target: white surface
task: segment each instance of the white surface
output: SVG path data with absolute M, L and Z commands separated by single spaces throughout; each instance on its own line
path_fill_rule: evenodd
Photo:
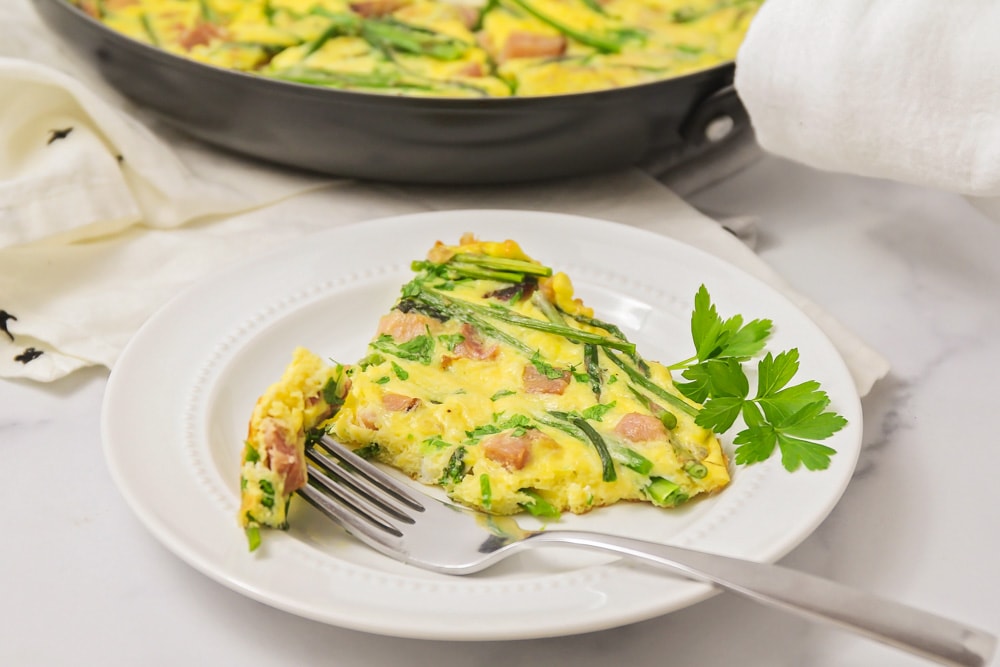
M 822 174 L 768 158 L 738 177 L 700 194 L 695 202 L 715 213 L 759 216 L 759 255 L 796 287 L 889 357 L 894 371 L 864 399 L 864 444 L 855 478 L 826 522 L 781 562 L 999 632 L 1000 485 L 994 483 L 1000 451 L 990 434 L 995 431 L 995 374 L 1000 365 L 1000 262 L 1000 228 L 956 196 L 871 180 Z M 659 618 L 616 629 L 556 639 L 460 643 L 387 638 L 328 626 L 251 601 L 194 570 L 161 545 L 137 519 L 114 486 L 100 451 L 99 418 L 106 373 L 84 371 L 48 387 L 17 381 L 0 383 L 0 433 L 6 473 L 0 496 L 8 509 L 0 565 L 0 664 L 57 666 L 82 663 L 113 666 L 197 664 L 275 666 L 297 665 L 459 667 L 514 665 L 660 665 L 669 654 L 671 663 L 763 667 L 918 667 L 925 662 L 839 631 L 822 628 L 726 593 Z M 157 387 L 149 387 L 148 400 L 157 401 Z
M 111 375 L 103 411 L 104 448 L 113 476 L 128 502 L 158 538 L 196 568 L 232 588 L 271 605 L 336 625 L 397 636 L 444 639 L 508 639 L 560 635 L 607 628 L 659 615 L 705 598 L 712 589 L 603 558 L 582 558 L 574 551 L 531 553 L 474 577 L 456 578 L 402 566 L 361 546 L 296 499 L 289 532 L 264 532 L 265 546 L 251 555 L 235 518 L 239 507 L 238 462 L 249 414 L 259 394 L 278 377 L 296 345 L 305 345 L 321 356 L 349 363 L 362 356 L 375 324 L 413 274 L 408 267 L 438 240 L 455 243 L 465 231 L 487 240 L 517 239 L 528 254 L 572 276 L 578 294 L 603 319 L 618 322 L 647 358 L 678 362 L 691 354 L 690 319 L 694 293 L 704 283 L 723 317 L 771 318 L 775 327 L 768 349 L 775 353 L 797 346 L 803 360 L 796 381 L 818 380 L 849 425 L 824 443 L 838 451 L 827 471 L 787 473 L 776 454 L 764 464 L 733 469 L 733 482 L 720 494 L 669 513 L 646 504 L 624 504 L 578 517 L 568 516 L 550 528 L 594 530 L 771 562 L 798 544 L 827 516 L 850 479 L 860 448 L 862 423 L 859 400 L 849 370 L 822 331 L 776 290 L 708 254 L 653 233 L 594 219 L 535 212 L 449 211 L 382 219 L 316 234 L 199 283 L 154 316 L 131 341 Z M 150 401 L 145 387 L 156 387 L 157 400 Z M 732 458 L 731 433 L 723 441 Z

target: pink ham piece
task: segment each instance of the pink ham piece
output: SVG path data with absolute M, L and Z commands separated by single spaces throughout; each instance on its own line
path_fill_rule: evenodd
M 662 422 L 656 417 L 639 413 L 629 413 L 624 416 L 615 427 L 615 433 L 633 442 L 655 440 L 662 440 L 667 438 L 667 431 Z
M 393 310 L 380 319 L 377 331 L 378 335 L 388 334 L 398 343 L 405 343 L 419 336 L 426 334 L 428 329 L 433 333 L 440 329 L 440 321 L 415 312 L 404 313 L 398 310 Z
M 532 394 L 563 394 L 570 382 L 571 378 L 571 374 L 567 371 L 563 371 L 559 377 L 555 378 L 549 378 L 538 371 L 533 364 L 529 364 L 525 367 L 522 377 L 522 381 L 525 391 Z
M 546 437 L 535 430 L 531 430 L 518 437 L 508 433 L 500 433 L 483 440 L 481 446 L 485 457 L 500 464 L 508 469 L 519 470 L 523 468 L 529 460 L 532 442 L 539 437 Z
M 292 435 L 288 431 L 284 424 L 273 418 L 266 418 L 261 422 L 260 431 L 264 452 L 262 458 L 269 468 L 283 479 L 283 492 L 288 494 L 302 487 L 306 481 L 305 467 L 304 460 L 300 454 Z
M 416 407 L 420 404 L 421 399 L 393 393 L 385 393 L 382 397 L 382 403 L 386 410 L 393 412 L 408 412 Z
M 350 3 L 349 7 L 356 13 L 366 18 L 386 16 L 407 5 L 407 0 L 364 0 Z
M 500 62 L 516 58 L 555 57 L 565 54 L 567 46 L 566 37 L 561 35 L 546 35 L 524 31 L 513 31 L 509 35 L 499 55 Z
M 497 356 L 499 349 L 497 345 L 491 343 L 487 344 L 482 337 L 476 328 L 466 323 L 462 327 L 462 335 L 464 340 L 455 346 L 453 351 L 457 356 L 470 359 L 481 360 L 486 360 L 493 359 Z
M 179 41 L 182 47 L 189 51 L 196 46 L 209 44 L 212 40 L 221 36 L 223 31 L 217 26 L 211 23 L 203 22 L 199 23 L 184 31 L 181 35 Z

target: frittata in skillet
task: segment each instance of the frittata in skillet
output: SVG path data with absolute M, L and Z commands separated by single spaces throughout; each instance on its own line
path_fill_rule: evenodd
M 733 59 L 754 14 L 763 0 L 71 0 L 92 16 L 129 37 L 208 64 L 296 82 L 341 89 L 398 95 L 469 97 L 543 96 L 606 89 L 655 81 L 710 67 Z
M 729 482 L 728 463 L 715 434 L 693 423 L 693 403 L 675 388 L 669 371 L 659 363 L 642 358 L 616 325 L 600 320 L 575 295 L 569 278 L 531 259 L 514 241 L 484 242 L 467 235 L 456 245 L 435 244 L 425 260 L 414 262 L 415 275 L 379 323 L 365 357 L 352 366 L 328 365 L 306 350 L 298 350 L 284 376 L 257 403 L 243 457 L 241 521 L 250 528 L 284 525 L 285 509 L 275 510 L 305 479 L 302 445 L 314 434 L 325 432 L 361 454 L 398 468 L 422 483 L 440 486 L 454 501 L 495 514 L 530 513 L 553 517 L 562 512 L 582 513 L 623 500 L 644 501 L 668 508 L 722 488 Z M 276 491 L 271 502 L 262 480 Z M 294 452 L 295 462 L 280 457 Z

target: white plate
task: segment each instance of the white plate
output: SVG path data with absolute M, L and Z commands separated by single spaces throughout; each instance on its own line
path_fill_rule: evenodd
M 105 455 L 124 497 L 148 528 L 170 549 L 201 572 L 250 597 L 296 614 L 347 628 L 403 637 L 479 640 L 554 636 L 614 627 L 679 609 L 712 595 L 715 589 L 602 556 L 559 548 L 524 554 L 481 574 L 462 578 L 429 573 L 397 563 L 360 545 L 304 503 L 294 503 L 289 532 L 265 532 L 263 547 L 251 555 L 237 522 L 239 453 L 255 398 L 280 375 L 296 344 L 344 362 L 359 359 L 380 315 L 387 311 L 410 274 L 409 261 L 422 257 L 435 240 L 454 242 L 467 230 L 485 239 L 513 238 L 536 258 L 573 276 L 579 295 L 603 318 L 620 324 L 646 357 L 672 363 L 691 355 L 689 320 L 695 292 L 704 282 L 723 316 L 768 317 L 776 323 L 770 350 L 800 349 L 802 379 L 819 379 L 849 425 L 827 442 L 838 450 L 828 471 L 786 473 L 776 456 L 762 464 L 734 469 L 732 485 L 718 495 L 671 512 L 631 503 L 562 519 L 564 527 L 607 531 L 761 561 L 776 561 L 810 534 L 838 501 L 854 470 L 861 440 L 861 406 L 848 370 L 832 345 L 811 320 L 773 289 L 710 255 L 661 236 L 604 221 L 536 212 L 457 211 L 420 214 L 372 221 L 303 238 L 266 257 L 226 271 L 186 291 L 149 320 L 128 345 L 110 377 L 102 415 Z

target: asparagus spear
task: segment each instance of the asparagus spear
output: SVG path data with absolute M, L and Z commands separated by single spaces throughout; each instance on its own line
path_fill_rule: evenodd
M 315 52 L 331 37 L 342 35 L 355 35 L 361 37 L 374 47 L 386 51 L 394 51 L 426 56 L 440 60 L 455 60 L 462 57 L 469 49 L 469 45 L 462 41 L 432 30 L 403 22 L 391 17 L 365 19 L 353 14 L 342 12 L 332 12 L 321 7 L 313 8 L 313 13 L 329 19 L 331 23 L 306 51 L 307 56 Z
M 614 462 L 608 449 L 607 444 L 599 433 L 583 418 L 575 414 L 557 411 L 549 411 L 552 416 L 570 423 L 582 432 L 595 448 L 602 463 L 602 480 L 610 482 L 617 480 L 617 473 L 614 466 Z
M 377 71 L 368 73 L 354 72 L 341 72 L 303 67 L 296 67 L 284 70 L 274 71 L 270 76 L 283 80 L 306 84 L 348 89 L 362 88 L 375 89 L 392 89 L 431 90 L 431 87 L 424 83 L 407 80 L 399 74 L 394 72 L 381 72 Z
M 604 351 L 608 358 L 626 373 L 632 382 L 691 416 L 697 416 L 698 409 L 655 383 L 627 363 L 619 356 L 605 347 Z
M 626 41 L 613 34 L 600 34 L 578 30 L 566 24 L 560 20 L 542 11 L 527 0 L 512 0 L 513 3 L 542 22 L 554 28 L 564 35 L 580 43 L 591 47 L 602 53 L 619 53 Z
M 443 311 L 453 313 L 461 319 L 467 319 L 469 315 L 490 318 L 511 324 L 562 336 L 570 341 L 583 344 L 590 343 L 627 352 L 634 352 L 635 346 L 629 342 L 603 336 L 544 320 L 540 320 L 525 316 L 502 306 L 484 306 L 449 297 L 432 288 L 426 288 L 413 298 L 422 300 Z

